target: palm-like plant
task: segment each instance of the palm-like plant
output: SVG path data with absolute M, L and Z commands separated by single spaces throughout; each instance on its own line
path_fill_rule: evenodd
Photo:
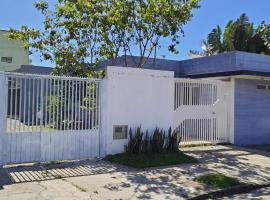
M 201 45 L 202 52 L 194 51 L 190 51 L 189 55 L 191 58 L 198 57 L 214 55 L 219 53 L 231 51 L 235 50 L 242 51 L 257 53 L 261 53 L 270 55 L 270 25 L 266 24 L 263 21 L 255 30 L 253 23 L 249 22 L 249 20 L 246 14 L 242 14 L 236 21 L 230 20 L 227 24 L 223 33 L 220 26 L 218 26 L 209 33 L 206 41 L 204 40 Z

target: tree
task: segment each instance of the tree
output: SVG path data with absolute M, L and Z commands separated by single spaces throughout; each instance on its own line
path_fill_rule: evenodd
M 21 30 L 10 29 L 9 39 L 15 39 L 17 38 L 26 41 L 25 47 L 37 52 L 40 53 L 43 60 L 49 60 L 55 63 L 56 67 L 54 73 L 59 75 L 64 74 L 66 75 L 85 76 L 86 72 L 85 68 L 90 69 L 94 68 L 93 63 L 97 63 L 103 58 L 95 56 L 100 54 L 98 44 L 101 39 L 98 26 L 103 9 L 104 6 L 101 1 L 93 1 L 83 0 L 76 3 L 66 0 L 59 0 L 55 6 L 55 10 L 49 10 L 49 4 L 45 1 L 39 1 L 33 5 L 41 12 L 44 17 L 43 26 L 43 30 L 38 30 L 29 28 L 26 26 L 21 27 Z M 86 63 L 90 63 L 89 67 Z
M 127 43 L 123 46 L 125 51 L 127 50 L 130 55 L 133 55 L 132 47 L 136 46 L 139 50 L 139 56 L 140 58 L 137 64 L 138 67 L 143 67 L 149 57 L 154 53 L 154 58 L 156 55 L 156 50 L 161 47 L 160 40 L 163 38 L 171 38 L 171 43 L 167 47 L 169 52 L 178 53 L 176 47 L 179 43 L 180 36 L 184 33 L 182 27 L 185 24 L 190 20 L 192 16 L 191 12 L 193 8 L 198 8 L 198 0 L 192 0 L 188 1 L 184 0 L 177 1 L 173 0 L 163 1 L 165 0 L 150 0 L 146 1 L 142 0 L 133 0 L 131 4 L 131 16 L 130 14 L 131 27 L 130 32 L 128 32 L 127 37 L 131 42 Z
M 52 11 L 49 7 L 48 1 L 40 1 L 34 4 L 44 17 L 43 25 L 43 29 L 39 30 L 23 26 L 20 30 L 10 29 L 9 39 L 21 39 L 25 41 L 25 47 L 40 54 L 43 60 L 49 60 L 57 64 L 54 73 L 59 75 L 86 76 L 89 72 L 94 75 L 95 68 L 99 62 L 105 59 L 111 59 L 114 61 L 119 55 L 134 55 L 137 50 L 139 50 L 140 61 L 136 65 L 141 68 L 150 56 L 160 47 L 160 39 L 165 38 L 170 38 L 171 42 L 168 46 L 168 51 L 177 53 L 176 47 L 179 43 L 179 38 L 183 33 L 182 27 L 192 18 L 191 10 L 198 7 L 199 0 L 58 0 Z
M 231 51 L 235 50 L 256 53 L 270 54 L 269 35 L 270 37 L 270 25 L 268 25 L 263 22 L 255 29 L 253 23 L 249 22 L 249 20 L 246 14 L 242 14 L 236 21 L 230 20 L 227 24 L 223 33 L 219 25 L 211 31 L 208 35 L 207 40 L 202 43 L 202 52 L 194 51 L 190 51 L 190 56 L 193 57 L 207 56 L 214 55 L 219 53 Z M 203 48 L 207 46 L 207 49 Z

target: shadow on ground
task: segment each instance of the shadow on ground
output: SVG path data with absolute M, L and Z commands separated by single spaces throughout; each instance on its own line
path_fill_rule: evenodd
M 90 183 L 106 194 L 121 194 L 125 192 L 125 196 L 130 196 L 126 199 L 132 198 L 141 199 L 150 199 L 154 196 L 158 197 L 162 196 L 162 199 L 171 199 L 177 197 L 181 197 L 185 199 L 208 192 L 215 190 L 215 188 L 211 188 L 205 185 L 198 183 L 193 180 L 196 176 L 211 172 L 217 172 L 232 176 L 239 178 L 243 182 L 264 184 L 270 182 L 270 154 L 245 148 L 240 148 L 232 146 L 226 146 L 216 145 L 218 146 L 184 148 L 183 151 L 188 154 L 199 159 L 200 164 L 188 164 L 155 168 L 151 168 L 143 171 L 112 164 L 104 161 L 81 161 L 58 164 L 46 166 L 34 166 L 12 167 L 2 169 L 0 173 L 0 186 L 16 183 L 50 180 L 60 178 L 65 178 L 81 176 L 88 176 L 91 181 L 90 175 L 110 174 L 109 179 L 107 175 L 104 181 Z M 81 180 L 77 179 L 69 179 L 76 184 L 81 184 Z M 104 179 L 105 176 L 100 176 L 95 179 Z
M 169 167 L 147 169 L 146 171 L 138 172 L 136 175 L 132 174 L 127 174 L 127 181 L 114 185 L 110 184 L 105 186 L 108 190 L 115 190 L 116 187 L 118 191 L 124 190 L 124 187 L 121 188 L 121 184 L 136 185 L 134 189 L 134 194 L 141 194 L 135 198 L 144 199 L 150 199 L 152 194 L 164 194 L 167 199 L 172 198 L 172 194 L 179 197 L 188 198 L 207 192 L 215 190 L 214 188 L 207 187 L 204 185 L 198 184 L 193 181 L 195 177 L 206 173 L 217 172 L 238 178 L 242 183 L 265 184 L 270 182 L 270 177 L 269 173 L 270 169 L 270 154 L 263 152 L 255 151 L 251 149 L 236 147 L 228 145 L 224 146 L 219 145 L 217 146 L 184 148 L 183 151 L 188 154 L 199 159 L 200 164 L 171 166 Z
M 125 167 L 117 165 L 112 165 L 111 163 L 103 161 L 83 160 L 85 161 L 79 161 L 65 162 L 56 164 L 42 165 L 21 166 L 9 167 L 7 166 L 0 170 L 0 189 L 2 189 L 4 185 L 8 185 L 16 183 L 32 182 L 37 181 L 43 181 L 56 179 L 63 178 L 68 178 L 73 177 L 95 175 L 109 173 L 117 172 L 121 172 Z
M 270 153 L 251 149 L 247 148 L 236 147 L 234 146 L 229 145 L 225 146 L 217 146 L 206 148 L 203 151 L 197 148 L 187 149 L 185 152 L 197 158 L 209 169 L 219 172 L 229 174 L 233 176 L 236 176 L 241 179 L 245 182 L 254 183 L 263 183 L 270 182 L 270 173 L 269 175 L 270 167 Z

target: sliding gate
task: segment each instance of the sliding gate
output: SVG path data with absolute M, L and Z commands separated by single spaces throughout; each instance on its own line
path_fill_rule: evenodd
M 229 99 L 229 91 L 230 87 L 228 82 L 209 80 L 187 79 L 175 79 L 174 121 L 174 128 L 181 134 L 181 145 L 216 143 L 224 143 L 229 142 Z
M 2 153 L 0 157 L 0 164 L 31 162 L 37 161 L 42 162 L 57 160 L 78 159 L 99 156 L 100 150 L 100 88 L 100 80 L 81 78 L 34 75 L 7 73 L 0 73 L 1 94 L 0 98 L 1 116 L 1 131 L 2 143 L 1 147 Z

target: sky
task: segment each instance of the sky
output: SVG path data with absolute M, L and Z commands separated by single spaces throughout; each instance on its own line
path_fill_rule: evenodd
M 181 40 L 181 42 L 178 48 L 179 52 L 177 55 L 167 52 L 165 48 L 160 49 L 158 53 L 158 57 L 165 55 L 167 59 L 179 60 L 188 59 L 188 54 L 189 50 L 200 50 L 200 44 L 202 40 L 206 38 L 208 33 L 217 25 L 224 27 L 229 20 L 238 18 L 242 13 L 246 13 L 251 21 L 257 26 L 263 20 L 270 24 L 270 0 L 201 0 L 201 8 L 194 10 L 192 20 L 186 25 L 183 28 L 185 35 Z M 33 6 L 34 0 L 0 0 L 0 29 L 18 28 L 23 25 L 26 25 L 33 28 L 41 28 L 43 18 Z M 34 65 L 53 66 L 52 63 L 41 61 L 38 55 L 35 54 L 31 56 L 33 66 Z M 49 4 L 53 5 L 57 0 L 48 0 Z M 166 45 L 168 41 L 163 40 L 161 44 Z

